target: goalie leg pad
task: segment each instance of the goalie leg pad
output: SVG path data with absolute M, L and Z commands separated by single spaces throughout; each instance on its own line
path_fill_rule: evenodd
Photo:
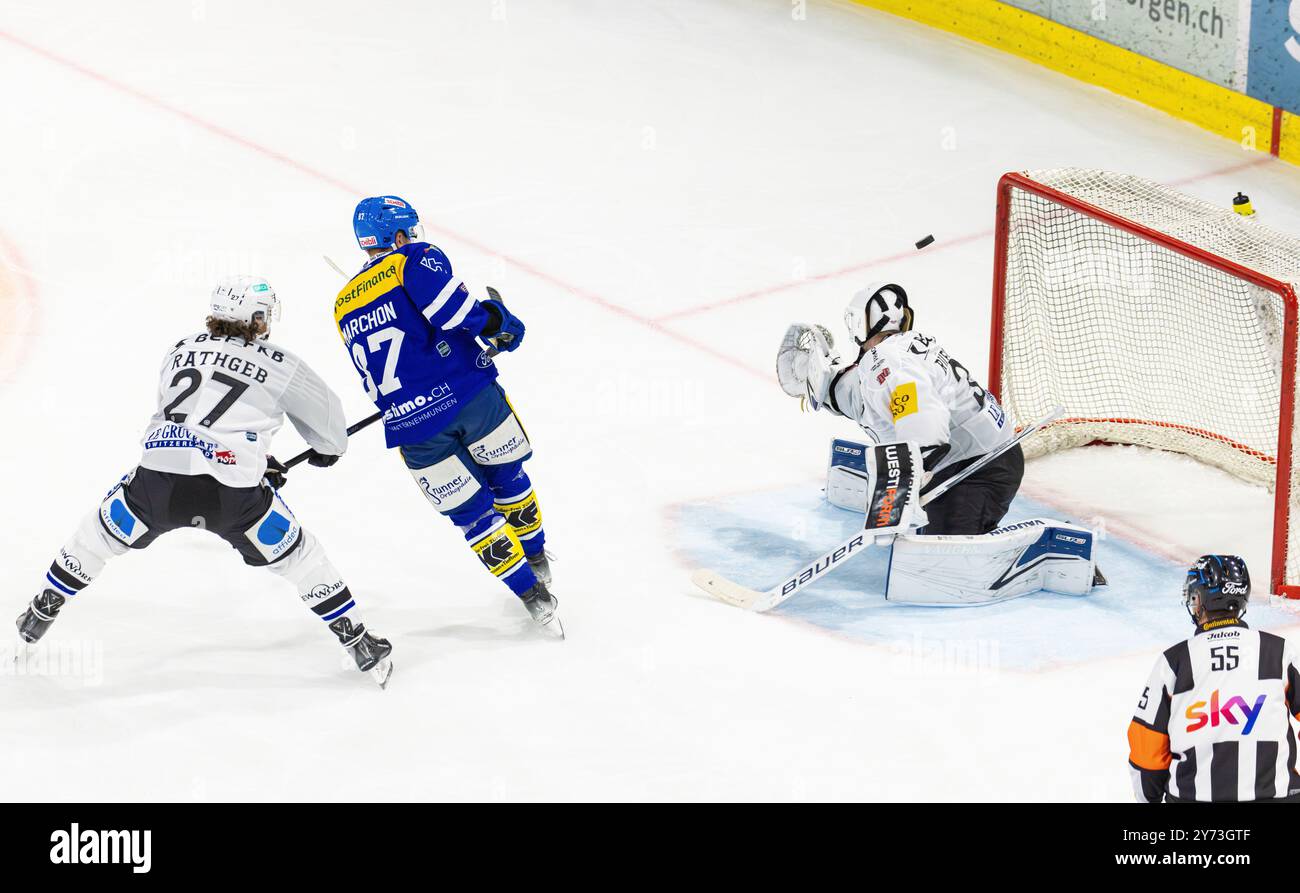
M 834 506 L 862 513 L 866 513 L 871 484 L 871 476 L 867 467 L 867 455 L 871 448 L 867 445 L 848 440 L 836 438 L 832 440 L 827 476 L 826 495 L 828 501 Z
M 1095 574 L 1094 535 L 1092 529 L 1049 519 L 1036 519 L 1003 527 L 988 534 L 972 536 L 899 536 L 894 541 L 885 598 L 891 602 L 913 605 L 962 606 L 996 603 L 1040 591 L 1083 596 L 1091 591 Z

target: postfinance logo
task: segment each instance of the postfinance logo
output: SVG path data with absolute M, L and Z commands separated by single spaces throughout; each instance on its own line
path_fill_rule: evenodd
M 1209 702 L 1197 701 L 1190 705 L 1185 712 L 1185 717 L 1192 721 L 1185 730 L 1190 733 L 1206 727 L 1216 728 L 1222 723 L 1233 725 L 1243 725 L 1241 735 L 1245 736 L 1250 734 L 1261 712 L 1267 696 L 1262 693 L 1251 707 L 1241 696 L 1235 695 L 1220 704 L 1220 692 L 1217 688 L 1211 695 Z M 1208 705 L 1209 711 L 1204 710 Z
M 406 258 L 401 254 L 394 254 L 382 263 L 359 274 L 350 281 L 338 295 L 335 305 L 335 313 L 336 323 L 341 321 L 344 316 L 372 302 L 403 282 L 402 275 Z

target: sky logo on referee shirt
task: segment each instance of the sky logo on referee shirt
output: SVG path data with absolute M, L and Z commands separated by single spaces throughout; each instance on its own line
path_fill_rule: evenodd
M 1252 708 L 1241 696 L 1234 695 L 1220 705 L 1220 693 L 1217 689 L 1212 692 L 1209 702 L 1198 700 L 1188 707 L 1185 713 L 1186 718 L 1193 721 L 1187 727 L 1186 731 L 1191 733 L 1207 726 L 1214 728 L 1223 723 L 1234 725 L 1243 725 L 1241 733 L 1243 737 L 1250 734 L 1261 712 L 1267 696 L 1262 693 L 1256 700 Z M 1208 705 L 1209 711 L 1204 710 Z

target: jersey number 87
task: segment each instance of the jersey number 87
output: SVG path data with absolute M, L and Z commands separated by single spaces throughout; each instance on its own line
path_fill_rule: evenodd
M 401 388 L 402 384 L 396 373 L 404 333 L 400 328 L 390 327 L 368 334 L 364 346 L 360 340 L 353 342 L 351 349 L 352 358 L 364 380 L 364 387 L 368 396 L 372 401 L 376 401 L 380 395 L 386 395 Z M 369 355 L 379 353 L 387 342 L 388 346 L 384 360 L 382 378 L 377 384 L 369 366 Z

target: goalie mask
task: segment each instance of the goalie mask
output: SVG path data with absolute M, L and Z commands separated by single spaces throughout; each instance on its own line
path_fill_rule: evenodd
M 913 312 L 909 305 L 907 294 L 901 286 L 892 283 L 880 282 L 868 286 L 854 295 L 844 313 L 845 324 L 854 339 L 860 346 L 878 334 L 888 331 L 906 332 L 911 330 L 913 323 Z
M 1194 622 L 1198 622 L 1196 603 L 1207 612 L 1235 611 L 1237 618 L 1245 613 L 1250 591 L 1250 580 L 1246 563 L 1239 556 L 1211 554 L 1200 557 L 1188 571 L 1184 585 L 1184 605 Z

